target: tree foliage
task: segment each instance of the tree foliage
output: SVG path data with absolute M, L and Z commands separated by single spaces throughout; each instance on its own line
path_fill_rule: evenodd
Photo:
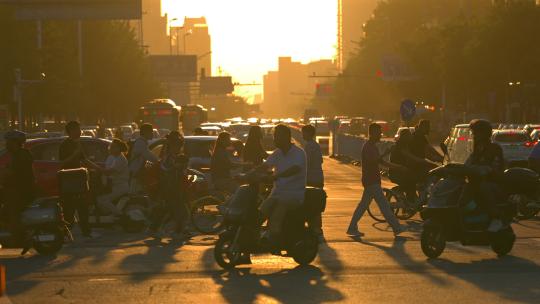
M 20 68 L 24 79 L 38 79 L 41 73 L 45 73 L 45 80 L 42 84 L 25 87 L 23 91 L 25 110 L 27 114 L 42 114 L 60 117 L 79 118 L 89 121 L 94 121 L 98 119 L 127 118 L 134 116 L 137 106 L 151 98 L 159 97 L 160 91 L 159 84 L 153 79 L 143 51 L 136 40 L 132 29 L 124 21 L 83 21 L 82 33 L 83 57 L 83 73 L 81 78 L 79 70 L 77 23 L 73 21 L 44 21 L 42 27 L 42 50 L 37 49 L 37 29 L 35 21 L 20 21 L 15 19 L 10 8 L 0 6 L 0 37 L 3 46 L 0 50 L 0 103 L 12 104 L 12 90 L 14 83 L 14 68 Z
M 519 0 L 500 1 L 496 4 L 486 0 L 460 1 L 450 0 L 389 0 L 380 3 L 374 13 L 374 17 L 364 27 L 365 35 L 354 58 L 349 61 L 343 73 L 336 82 L 337 94 L 334 105 L 339 111 L 363 115 L 396 116 L 399 102 L 406 97 L 443 107 L 442 96 L 445 91 L 447 111 L 483 113 L 496 119 L 502 119 L 505 105 L 509 102 L 508 83 L 518 81 L 523 84 L 517 101 L 527 104 L 538 103 L 539 96 L 535 86 L 540 84 L 540 39 L 540 9 L 533 1 Z M 385 73 L 389 70 L 385 65 L 400 66 L 406 77 L 394 77 Z

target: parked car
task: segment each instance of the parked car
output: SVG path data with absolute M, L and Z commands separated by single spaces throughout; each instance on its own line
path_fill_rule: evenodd
M 57 172 L 61 169 L 61 164 L 59 160 L 59 148 L 65 137 L 54 137 L 52 138 L 30 139 L 25 143 L 25 148 L 29 149 L 34 159 L 34 172 L 36 179 L 37 190 L 40 197 L 45 197 L 59 195 Z M 83 149 L 88 159 L 98 164 L 103 164 L 108 156 L 108 147 L 110 143 L 108 140 L 84 137 L 81 141 Z M 8 163 L 8 156 L 5 149 L 0 152 L 0 175 L 2 175 Z
M 31 133 L 27 134 L 26 138 L 28 139 L 47 138 L 52 138 L 65 136 L 63 132 L 34 132 L 36 133 Z
M 450 133 L 448 137 L 445 141 L 446 146 L 448 147 L 449 161 L 453 163 L 464 163 L 472 152 L 473 145 L 472 136 L 469 124 L 458 124 L 452 128 Z
M 504 159 L 508 167 L 517 166 L 526 166 L 527 164 L 528 158 L 535 144 L 530 137 L 526 130 L 498 130 L 493 133 L 492 141 L 500 145 L 503 151 Z
M 217 136 L 186 136 L 184 139 L 184 152 L 189 159 L 189 168 L 196 169 L 209 169 L 211 161 L 211 152 L 217 139 Z M 156 156 L 161 157 L 162 155 L 164 145 L 166 141 L 165 139 L 160 139 L 150 144 L 150 149 Z M 231 139 L 233 147 L 244 147 L 240 140 L 233 138 Z M 236 148 L 234 155 L 239 158 L 242 151 Z
M 411 134 L 414 132 L 415 128 L 413 127 L 399 127 L 395 135 L 394 134 L 394 139 L 397 141 L 399 139 L 399 135 L 401 131 L 405 129 L 410 129 L 408 130 L 412 133 Z

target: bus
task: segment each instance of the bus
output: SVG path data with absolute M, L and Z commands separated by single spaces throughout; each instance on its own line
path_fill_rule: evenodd
M 202 124 L 208 121 L 208 111 L 203 106 L 194 104 L 190 104 L 182 106 L 181 111 L 181 116 L 180 114 L 182 125 L 183 132 L 186 136 L 192 134 L 194 130 Z
M 139 110 L 139 122 L 152 124 L 154 128 L 159 129 L 166 129 L 172 131 L 180 129 L 180 121 L 181 107 L 177 106 L 175 102 L 169 99 L 155 99 L 143 105 Z

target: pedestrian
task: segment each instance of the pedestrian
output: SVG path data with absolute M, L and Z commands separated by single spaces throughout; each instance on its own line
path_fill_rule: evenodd
M 244 167 L 244 171 L 247 172 L 253 168 L 261 165 L 268 156 L 268 153 L 264 149 L 262 141 L 263 139 L 263 132 L 261 126 L 252 126 L 249 131 L 245 146 L 242 153 L 242 159 L 246 164 Z
M 321 149 L 319 145 L 315 140 L 316 130 L 313 125 L 306 125 L 302 127 L 302 135 L 305 142 L 304 146 L 304 150 L 306 154 L 307 168 L 306 184 L 311 187 L 324 188 L 324 175 L 322 167 L 323 161 L 323 157 Z M 322 215 L 319 211 L 315 216 L 308 218 L 308 224 L 311 230 L 318 235 L 320 242 L 325 242 L 322 226 Z
M 86 167 L 98 169 L 100 168 L 90 161 L 87 158 L 80 140 L 81 132 L 80 123 L 76 121 L 70 121 L 65 126 L 65 131 L 68 136 L 62 143 L 59 148 L 59 159 L 62 165 L 62 169 L 76 169 Z M 98 236 L 95 234 L 93 235 L 88 221 L 89 215 L 89 197 L 85 195 L 78 197 L 67 196 L 62 198 L 65 218 L 71 225 L 74 223 L 74 217 L 75 211 L 77 211 L 80 229 L 84 237 L 92 238 Z
M 229 150 L 232 149 L 231 136 L 229 132 L 223 132 L 219 134 L 213 149 L 211 161 L 211 172 L 212 182 L 215 188 L 220 191 L 225 191 L 228 193 L 234 193 L 238 185 L 232 178 L 231 171 L 235 165 L 231 159 L 232 157 Z
M 4 138 L 6 142 L 6 150 L 9 158 L 4 175 L 2 177 L 2 182 L 5 207 L 4 211 L 7 215 L 7 219 L 8 229 L 13 233 L 14 239 L 18 241 L 24 239 L 24 231 L 20 223 L 21 215 L 25 208 L 31 203 L 34 198 L 35 179 L 32 166 L 33 164 L 33 158 L 29 151 L 23 147 L 26 140 L 26 135 L 22 132 L 14 130 L 5 133 Z M 23 244 L 24 248 L 23 255 L 29 248 L 28 244 Z
M 107 182 L 110 186 L 111 192 L 100 196 L 97 199 L 98 206 L 102 209 L 118 217 L 122 215 L 121 211 L 114 205 L 114 201 L 129 193 L 129 171 L 128 162 L 126 155 L 128 148 L 126 143 L 118 139 L 114 139 L 109 146 L 109 155 L 106 160 L 104 169 L 102 169 L 102 173 L 107 177 Z
M 165 153 L 161 161 L 160 170 L 160 191 L 165 203 L 165 210 L 172 215 L 175 225 L 173 235 L 177 238 L 184 238 L 189 236 L 186 233 L 186 227 L 188 223 L 189 213 L 187 202 L 187 194 L 186 190 L 187 184 L 187 171 L 188 158 L 182 153 L 184 142 L 183 136 L 177 131 L 173 131 L 167 136 L 165 149 Z
M 151 124 L 146 123 L 141 125 L 140 130 L 140 136 L 135 141 L 131 150 L 129 162 L 130 176 L 130 193 L 136 194 L 144 190 L 144 175 L 147 162 L 154 163 L 159 163 L 159 158 L 150 151 L 148 145 L 149 145 L 149 141 L 153 139 L 153 128 Z
M 362 151 L 362 182 L 364 190 L 361 200 L 355 210 L 346 233 L 352 236 L 363 236 L 364 234 L 358 230 L 358 222 L 364 214 L 373 199 L 374 199 L 386 220 L 391 226 L 395 236 L 405 231 L 393 213 L 389 203 L 384 194 L 382 189 L 379 165 L 383 165 L 395 169 L 405 169 L 398 165 L 387 162 L 380 157 L 378 149 L 376 145 L 380 140 L 382 136 L 382 130 L 380 124 L 372 123 L 368 129 L 369 138 L 364 145 Z

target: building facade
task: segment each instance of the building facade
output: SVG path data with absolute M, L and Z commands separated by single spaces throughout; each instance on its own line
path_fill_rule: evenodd
M 300 117 L 306 108 L 310 106 L 312 100 L 315 96 L 316 89 L 318 84 L 325 83 L 337 75 L 338 71 L 335 62 L 331 60 L 321 60 L 312 62 L 305 64 L 293 61 L 291 57 L 280 57 L 278 60 L 278 70 L 268 72 L 263 79 L 263 102 L 262 107 L 263 115 L 267 117 Z
M 211 38 L 207 22 L 205 17 L 191 18 L 185 17 L 183 26 L 179 27 L 171 27 L 171 33 L 173 36 L 173 51 L 175 54 L 196 55 L 198 59 L 197 60 L 199 77 L 208 77 L 212 75 L 212 57 Z

